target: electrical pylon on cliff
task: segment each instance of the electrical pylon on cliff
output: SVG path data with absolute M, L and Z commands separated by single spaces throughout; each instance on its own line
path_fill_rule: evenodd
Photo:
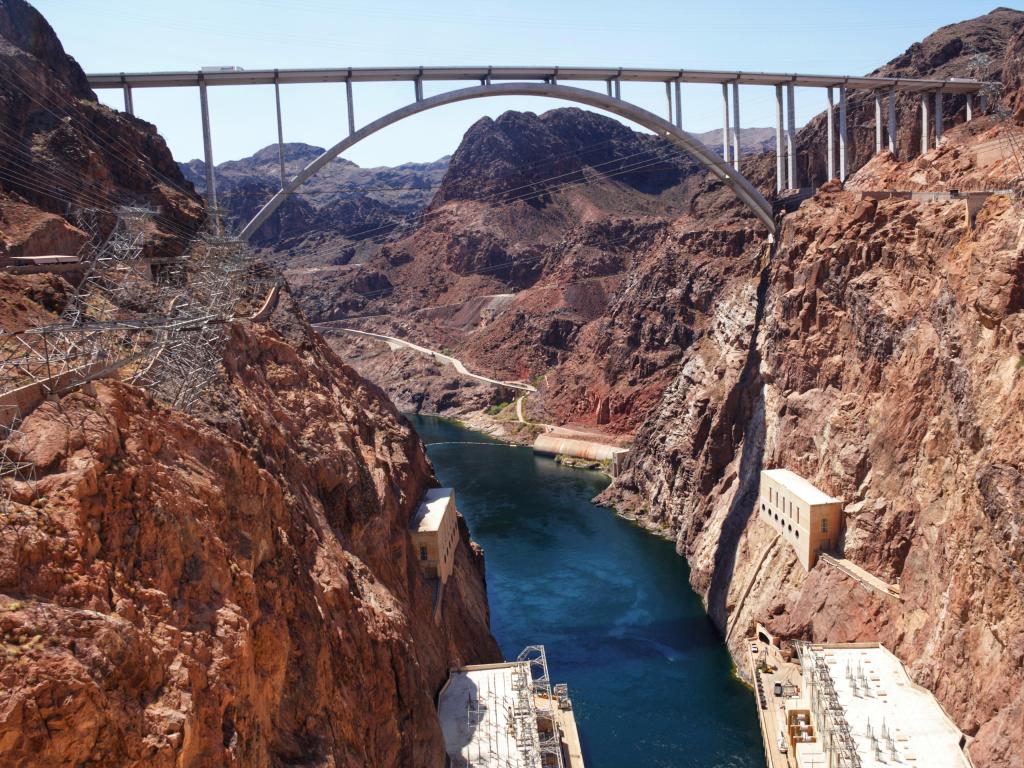
M 227 326 L 243 302 L 252 298 L 256 285 L 266 281 L 252 262 L 249 246 L 237 239 L 220 235 L 218 217 L 211 218 L 211 230 L 195 240 L 184 256 L 162 271 L 156 280 L 150 279 L 143 255 L 152 209 L 128 207 L 120 209 L 112 233 L 97 247 L 87 248 L 82 259 L 84 276 L 58 322 L 0 335 L 0 398 L 12 399 L 18 387 L 40 387 L 44 396 L 60 394 L 92 379 L 119 369 L 124 377 L 172 406 L 187 409 L 193 406 L 219 370 Z M 85 212 L 79 220 L 96 221 Z M 87 233 L 97 231 L 86 223 Z

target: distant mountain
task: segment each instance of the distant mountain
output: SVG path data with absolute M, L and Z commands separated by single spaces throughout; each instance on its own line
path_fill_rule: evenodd
M 775 144 L 775 129 L 768 127 L 740 128 L 740 138 L 741 152 L 742 156 L 758 154 L 764 152 L 774 152 Z M 721 135 L 721 128 L 692 134 L 706 146 L 721 155 L 722 144 Z
M 316 174 L 288 201 L 282 205 L 254 237 L 254 244 L 282 249 L 299 245 L 310 235 L 356 241 L 387 232 L 424 209 L 430 201 L 447 168 L 449 157 L 427 163 L 409 163 L 393 167 L 363 168 L 347 160 L 337 158 Z M 218 202 L 237 222 L 247 222 L 280 187 L 278 146 L 274 144 L 260 150 L 250 157 L 221 163 L 216 166 Z M 292 177 L 323 152 L 322 148 L 302 143 L 286 143 L 284 149 L 286 176 Z M 206 165 L 197 159 L 179 165 L 183 174 L 202 195 L 206 193 Z

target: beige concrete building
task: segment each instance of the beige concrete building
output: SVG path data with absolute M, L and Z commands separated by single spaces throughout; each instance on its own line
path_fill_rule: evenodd
M 792 546 L 805 570 L 812 568 L 817 561 L 818 553 L 824 550 L 836 551 L 842 522 L 842 501 L 825 493 L 800 476 L 786 469 L 774 469 L 761 471 L 759 510 L 760 518 L 770 525 Z
M 452 573 L 455 550 L 458 543 L 458 529 L 454 490 L 449 488 L 428 489 L 410 524 L 410 531 L 416 559 L 427 577 L 438 579 L 443 585 Z

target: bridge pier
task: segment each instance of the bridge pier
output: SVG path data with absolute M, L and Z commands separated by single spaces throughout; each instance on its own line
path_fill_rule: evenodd
M 277 70 L 275 70 L 274 84 L 278 138 L 279 170 L 281 190 L 285 188 L 286 182 L 286 176 L 283 145 L 283 128 L 279 81 Z
M 783 146 L 783 104 L 782 85 L 778 84 L 775 87 L 776 113 L 776 124 L 775 128 L 776 148 L 776 191 L 780 194 L 784 186 L 784 169 Z
M 929 149 L 929 119 L 928 94 L 923 91 L 920 95 L 921 134 L 920 143 L 920 153 L 923 154 L 927 153 Z
M 790 189 L 797 189 L 796 154 L 795 99 L 795 86 L 791 83 L 786 85 L 787 91 L 787 116 L 788 120 L 787 133 L 788 169 L 788 185 Z
M 353 101 L 353 96 L 352 83 L 351 79 L 346 79 L 346 86 L 347 112 L 349 136 L 353 135 L 355 132 L 355 123 Z
M 722 136 L 722 151 L 724 164 L 728 165 L 730 161 L 729 121 L 729 109 L 728 86 L 726 83 L 722 83 L 722 97 L 723 113 Z
M 201 76 L 199 84 L 202 128 L 207 189 L 207 204 L 210 209 L 218 208 L 217 201 L 211 131 L 208 105 L 207 86 L 205 80 Z
M 124 111 L 130 115 L 134 116 L 134 111 L 132 94 L 132 90 L 131 88 L 124 79 L 124 75 L 122 72 L 124 107 Z
M 881 154 L 883 142 L 882 113 L 882 103 L 880 91 L 876 90 L 873 92 L 875 120 L 875 154 Z
M 827 113 L 827 174 L 829 182 L 835 178 L 834 156 L 835 158 L 834 139 L 834 88 L 830 86 L 826 89 L 828 106 Z
M 845 182 L 848 170 L 848 143 L 847 120 L 847 90 L 845 86 L 839 86 L 839 177 L 841 182 Z
M 675 98 L 675 123 L 676 127 L 682 129 L 681 93 L 681 83 L 677 80 L 674 84 Z
M 943 124 L 943 92 L 940 90 L 935 92 L 934 99 L 935 103 L 934 126 L 935 148 L 939 147 L 942 139 Z
M 973 117 L 973 94 L 966 94 L 965 115 L 965 121 L 970 122 Z
M 738 83 L 734 81 L 732 85 L 733 109 L 733 166 L 736 171 L 740 171 L 741 143 L 740 133 L 741 129 L 740 120 L 740 111 Z
M 897 131 L 896 104 L 897 94 L 895 86 L 890 91 L 888 102 L 888 148 L 895 158 L 896 152 Z
M 667 105 L 667 119 L 669 122 L 673 122 L 673 109 L 672 86 L 670 82 L 666 81 L 665 86 Z

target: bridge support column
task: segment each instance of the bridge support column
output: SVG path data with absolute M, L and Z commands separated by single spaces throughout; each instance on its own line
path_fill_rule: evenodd
M 131 87 L 126 82 L 123 86 L 124 110 L 127 114 L 134 116 L 134 111 L 132 93 Z
M 934 127 L 935 146 L 939 147 L 942 139 L 943 123 L 943 95 L 942 91 L 936 91 L 934 97 L 935 104 Z
M 346 81 L 347 113 L 349 134 L 350 136 L 355 133 L 355 125 L 353 99 L 352 81 L 350 79 Z
M 796 148 L 795 105 L 795 87 L 791 84 L 787 84 L 787 116 L 788 120 L 787 131 L 788 175 L 788 186 L 792 189 L 797 189 Z
M 897 93 L 894 86 L 890 91 L 888 102 L 888 147 L 890 152 L 895 157 L 897 149 L 897 128 L 896 109 Z
M 835 156 L 834 137 L 835 132 L 834 127 L 834 91 L 833 87 L 826 88 L 828 105 L 827 112 L 827 175 L 829 182 L 835 178 L 835 167 L 834 160 Z
M 614 81 L 614 99 L 621 99 L 621 81 L 617 77 Z
M 921 133 L 920 146 L 920 152 L 922 155 L 928 152 L 929 148 L 929 118 L 928 97 L 928 93 L 920 93 L 920 100 Z
M 845 86 L 839 86 L 839 177 L 841 182 L 845 182 L 847 176 L 848 166 L 848 143 L 847 120 L 847 90 Z
M 728 87 L 727 83 L 722 83 L 722 99 L 723 113 L 722 136 L 722 151 L 724 164 L 728 165 L 730 160 L 729 122 L 729 110 Z
M 979 94 L 979 110 L 980 114 L 985 114 L 987 110 L 987 95 L 983 92 Z
M 966 102 L 965 106 L 966 112 L 966 122 L 970 122 L 973 118 L 973 94 L 968 93 L 966 96 Z
M 677 128 L 682 128 L 681 92 L 681 83 L 677 80 L 674 84 L 675 102 L 675 124 Z
M 415 99 L 417 102 L 422 101 L 423 97 L 423 92 L 422 77 L 418 77 L 415 81 L 415 87 L 414 89 Z
M 607 92 L 607 96 L 612 99 L 613 96 L 613 91 L 612 80 L 606 80 Z
M 875 154 L 881 154 L 883 142 L 882 113 L 882 101 L 880 92 L 876 90 L 873 92 L 875 120 Z
M 735 170 L 740 171 L 741 143 L 741 134 L 740 109 L 738 83 L 734 81 L 732 85 L 733 107 L 733 165 Z
M 217 199 L 210 122 L 208 104 L 207 87 L 205 82 L 201 77 L 199 87 L 202 125 L 207 189 L 207 203 L 209 209 L 217 209 Z
M 278 138 L 279 170 L 281 189 L 285 188 L 286 180 L 286 176 L 283 143 L 283 127 L 279 85 L 277 72 L 275 69 L 274 83 L 277 126 Z
M 784 167 L 783 144 L 783 104 L 782 85 L 778 84 L 775 87 L 776 113 L 775 135 L 776 143 L 776 191 L 780 194 L 784 186 Z
M 671 123 L 673 122 L 673 109 L 672 86 L 670 82 L 666 81 L 665 86 L 667 105 L 667 121 Z

